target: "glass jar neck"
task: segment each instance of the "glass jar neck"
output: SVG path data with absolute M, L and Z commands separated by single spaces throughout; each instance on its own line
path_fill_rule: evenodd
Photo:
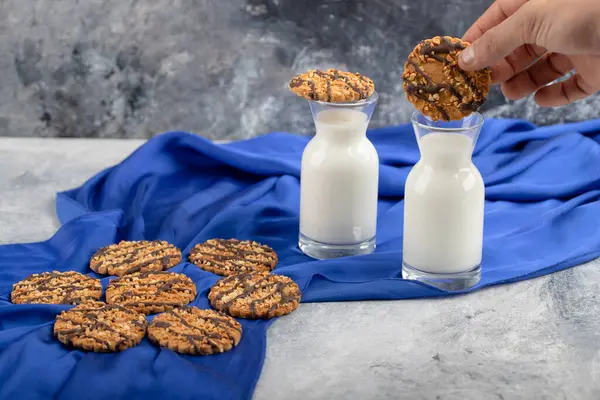
M 448 167 L 459 167 L 473 164 L 472 163 L 473 140 L 468 136 L 459 134 L 444 134 L 433 133 L 422 136 L 419 140 L 419 147 L 422 160 L 430 165 Z
M 470 155 L 458 154 L 453 154 L 443 153 L 441 154 L 422 154 L 421 158 L 426 164 L 434 167 L 445 168 L 460 168 L 467 167 L 472 165 L 472 159 Z
M 362 129 L 361 127 L 343 127 L 321 126 L 317 126 L 316 131 L 316 136 L 320 139 L 325 140 L 329 142 L 342 143 L 365 139 L 367 138 L 366 133 L 366 129 Z
M 335 109 L 320 112 L 314 119 L 317 137 L 334 142 L 344 142 L 357 140 L 366 138 L 366 134 L 368 125 L 368 119 L 366 115 L 360 111 L 344 109 Z

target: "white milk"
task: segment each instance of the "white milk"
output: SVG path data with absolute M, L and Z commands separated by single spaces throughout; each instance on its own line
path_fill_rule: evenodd
M 429 133 L 419 139 L 421 158 L 408 175 L 405 192 L 403 262 L 416 269 L 430 273 L 453 273 L 471 270 L 481 263 L 482 251 L 484 207 L 484 184 L 481 175 L 471 161 L 473 142 L 468 136 L 454 133 Z
M 320 112 L 315 120 L 316 134 L 306 147 L 302 156 L 301 175 L 300 222 L 300 232 L 312 240 L 328 244 L 352 244 L 364 242 L 375 237 L 376 229 L 379 160 L 376 150 L 366 136 L 368 121 L 366 114 L 360 111 L 344 109 L 330 109 Z

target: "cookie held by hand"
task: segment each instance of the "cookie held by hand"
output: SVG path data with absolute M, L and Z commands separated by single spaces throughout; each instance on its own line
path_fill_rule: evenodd
M 485 102 L 489 93 L 491 81 L 491 70 L 487 68 L 473 72 L 468 72 L 461 69 L 458 64 L 458 56 L 463 49 L 471 44 L 456 38 L 437 36 L 419 43 L 410 54 L 404 66 L 403 79 L 403 87 L 408 100 L 422 113 L 435 121 L 441 120 L 445 121 L 458 120 L 463 118 L 478 110 Z

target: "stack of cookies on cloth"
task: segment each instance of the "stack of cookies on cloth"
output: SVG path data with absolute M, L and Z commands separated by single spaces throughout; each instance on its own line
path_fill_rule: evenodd
M 271 273 L 278 261 L 277 254 L 268 246 L 252 241 L 242 241 L 235 239 L 212 239 L 191 248 L 189 261 L 203 270 L 223 276 L 209 291 L 208 298 L 213 309 L 202 309 L 189 305 L 197 296 L 196 285 L 186 274 L 167 271 L 182 261 L 182 251 L 166 241 L 123 241 L 100 249 L 91 257 L 89 266 L 96 274 L 117 276 L 109 281 L 105 293 L 105 301 L 101 301 L 104 290 L 99 279 L 73 271 L 33 274 L 13 285 L 11 300 L 14 304 L 67 304 L 76 306 L 57 315 L 54 326 L 54 336 L 68 347 L 92 352 L 118 352 L 138 345 L 146 335 L 153 344 L 184 354 L 205 355 L 225 352 L 236 346 L 242 338 L 242 326 L 234 317 L 250 319 L 268 319 L 291 313 L 299 306 L 301 295 L 298 285 L 286 276 Z M 157 314 L 149 323 L 145 316 Z

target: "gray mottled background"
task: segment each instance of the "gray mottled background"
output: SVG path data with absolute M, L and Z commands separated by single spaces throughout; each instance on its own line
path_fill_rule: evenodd
M 293 74 L 309 68 L 337 67 L 361 72 L 374 78 L 381 98 L 372 123 L 373 127 L 406 122 L 412 109 L 401 89 L 402 63 L 412 47 L 421 39 L 439 34 L 460 36 L 492 1 L 487 0 L 92 0 L 0 0 L 0 136 L 110 137 L 147 137 L 169 130 L 187 130 L 211 138 L 242 138 L 277 130 L 311 134 L 312 124 L 307 104 L 287 91 L 286 83 Z M 484 109 L 487 116 L 520 117 L 541 124 L 581 120 L 599 116 L 600 98 L 596 96 L 570 106 L 558 109 L 538 109 L 531 99 L 508 103 L 496 89 Z

